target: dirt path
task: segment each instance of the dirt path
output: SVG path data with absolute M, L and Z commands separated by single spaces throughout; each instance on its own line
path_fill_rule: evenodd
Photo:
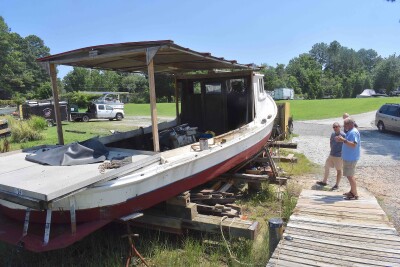
M 373 124 L 375 112 L 369 112 L 352 116 L 359 126 L 361 137 L 361 158 L 357 165 L 356 176 L 358 186 L 373 193 L 377 198 L 383 208 L 393 222 L 398 232 L 400 232 L 400 199 L 398 198 L 400 190 L 400 134 L 390 133 L 380 133 Z M 294 123 L 294 132 L 300 136 L 293 139 L 298 143 L 298 150 L 312 161 L 320 165 L 322 170 L 326 157 L 329 153 L 329 137 L 332 130 L 332 124 L 336 121 L 342 123 L 342 118 L 334 118 L 330 119 L 307 121 L 299 121 Z M 308 188 L 313 186 L 316 181 L 322 179 L 322 174 L 312 177 L 304 177 L 302 183 Z M 340 191 L 347 191 L 349 187 L 347 179 L 343 176 Z M 335 180 L 333 169 L 329 178 L 329 183 L 333 185 Z

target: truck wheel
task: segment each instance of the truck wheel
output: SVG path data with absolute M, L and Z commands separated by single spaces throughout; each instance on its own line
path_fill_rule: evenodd
M 116 114 L 116 119 L 117 121 L 121 121 L 123 119 L 123 115 L 121 113 L 117 113 L 119 114 Z
M 84 122 L 88 122 L 89 120 L 89 116 L 88 115 L 84 115 L 82 118 L 83 123 Z

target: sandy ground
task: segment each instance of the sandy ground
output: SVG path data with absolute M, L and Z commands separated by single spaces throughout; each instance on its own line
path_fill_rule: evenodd
M 394 224 L 398 232 L 400 232 L 400 200 L 398 197 L 400 194 L 400 168 L 399 164 L 400 156 L 400 134 L 392 133 L 380 133 L 374 125 L 375 111 L 352 116 L 358 125 L 361 135 L 361 158 L 357 165 L 356 176 L 361 197 L 363 190 L 367 190 L 374 194 L 385 211 Z M 294 132 L 300 136 L 293 139 L 298 143 L 298 151 L 302 153 L 313 162 L 319 164 L 322 168 L 329 153 L 329 137 L 332 130 L 332 124 L 336 121 L 342 123 L 342 118 L 334 118 L 330 119 L 307 121 L 298 121 L 294 123 Z M 315 187 L 315 182 L 322 179 L 322 170 L 320 175 L 300 177 L 297 182 L 301 184 L 306 188 Z M 346 177 L 343 177 L 341 182 L 339 191 L 344 192 L 349 190 L 349 185 Z M 332 168 L 328 182 L 333 186 L 335 182 L 335 172 Z

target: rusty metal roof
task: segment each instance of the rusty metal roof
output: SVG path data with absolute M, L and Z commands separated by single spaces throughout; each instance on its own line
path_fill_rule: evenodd
M 209 53 L 203 53 L 194 51 L 175 44 L 170 40 L 161 40 L 159 41 L 131 42 L 101 45 L 82 48 L 37 59 L 38 62 L 47 62 L 59 65 L 65 65 L 107 70 L 113 70 L 127 72 L 140 72 L 147 71 L 146 51 L 150 50 L 157 51 L 153 59 L 154 63 L 155 72 L 159 72 L 180 73 L 198 70 L 233 69 L 254 69 L 254 64 L 243 65 L 234 60 L 228 60 L 213 56 Z

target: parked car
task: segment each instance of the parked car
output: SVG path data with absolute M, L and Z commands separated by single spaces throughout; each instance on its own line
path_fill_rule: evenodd
M 400 88 L 399 88 L 395 90 L 390 93 L 391 96 L 400 96 Z
M 392 131 L 399 132 L 400 134 L 400 104 L 392 104 L 389 103 L 385 104 L 376 112 L 375 123 L 379 131 L 384 132 L 387 130 Z

